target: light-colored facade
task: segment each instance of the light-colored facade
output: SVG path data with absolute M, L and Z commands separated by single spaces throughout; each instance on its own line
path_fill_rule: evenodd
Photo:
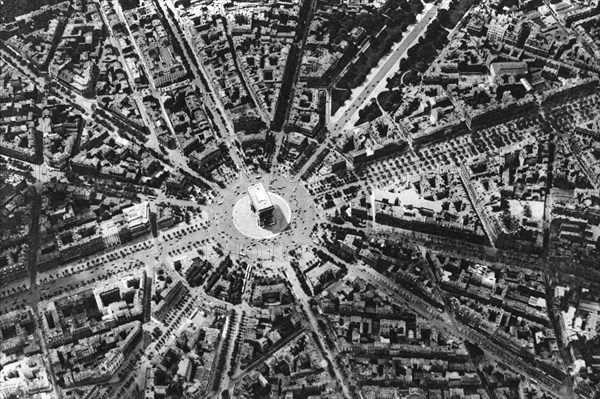
M 251 210 L 258 215 L 259 220 L 258 222 L 260 226 L 266 226 L 273 225 L 275 221 L 273 214 L 274 208 L 273 204 L 269 196 L 267 191 L 262 183 L 258 183 L 248 187 L 248 192 L 251 202 Z

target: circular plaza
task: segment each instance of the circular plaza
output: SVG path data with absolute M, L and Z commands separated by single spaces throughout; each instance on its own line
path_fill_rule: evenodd
M 258 240 L 274 238 L 288 228 L 292 215 L 291 208 L 285 199 L 278 195 L 265 189 L 261 184 L 248 187 L 248 193 L 242 196 L 234 205 L 232 216 L 234 225 L 238 231 L 247 237 Z

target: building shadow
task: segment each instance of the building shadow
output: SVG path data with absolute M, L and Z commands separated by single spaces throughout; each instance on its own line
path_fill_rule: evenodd
M 269 231 L 273 233 L 278 233 L 288 229 L 288 223 L 282 210 L 278 204 L 274 204 L 273 215 L 275 222 L 273 225 L 263 227 L 264 229 Z

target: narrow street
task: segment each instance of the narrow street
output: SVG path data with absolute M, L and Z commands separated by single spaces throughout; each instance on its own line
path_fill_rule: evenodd
M 294 270 L 288 262 L 285 268 L 285 273 L 293 289 L 294 295 L 302 307 L 303 311 L 309 322 L 311 329 L 319 339 L 320 345 L 323 350 L 323 354 L 326 359 L 334 371 L 337 382 L 341 385 L 342 391 L 345 398 L 351 398 L 350 390 L 348 386 L 347 382 L 336 361 L 336 357 L 329 348 L 324 339 L 323 335 L 319 329 L 317 319 L 308 302 L 309 298 L 303 290 L 297 277 Z
M 360 267 L 353 272 L 357 275 L 376 286 L 381 287 L 382 283 L 386 288 L 382 288 L 395 300 L 415 311 L 431 325 L 461 340 L 468 340 L 477 344 L 489 355 L 501 362 L 505 362 L 516 366 L 520 372 L 530 378 L 537 379 L 547 392 L 557 395 L 556 383 L 543 375 L 524 361 L 492 341 L 486 337 L 467 326 L 457 322 L 450 312 L 447 311 L 441 314 L 434 309 L 431 305 L 425 303 L 419 298 L 410 293 L 404 289 L 399 289 L 398 286 L 386 277 L 375 271 L 366 267 Z M 563 392 L 559 395 L 567 394 Z
M 103 19 L 105 26 L 109 29 L 111 44 L 117 49 L 118 55 L 118 59 L 126 73 L 129 85 L 134 91 L 131 97 L 134 101 L 139 111 L 145 126 L 149 128 L 150 132 L 150 137 L 146 145 L 147 146 L 153 148 L 158 151 L 160 151 L 159 145 L 153 121 L 151 121 L 146 108 L 143 102 L 139 89 L 135 83 L 133 76 L 128 64 L 125 62 L 124 53 L 120 43 L 116 38 L 117 37 L 114 33 L 105 13 L 103 7 L 100 7 L 100 13 Z
M 176 13 L 170 4 L 162 0 L 157 0 L 156 2 L 163 16 L 169 25 L 175 37 L 178 42 L 194 76 L 193 84 L 200 89 L 203 94 L 205 112 L 210 112 L 209 116 L 217 129 L 215 130 L 215 134 L 222 140 L 228 143 L 229 152 L 232 159 L 242 173 L 249 175 L 247 167 L 244 161 L 236 151 L 236 145 L 237 137 L 231 125 L 227 126 L 223 122 L 221 115 L 226 115 L 226 111 L 220 102 L 214 100 L 214 93 L 212 87 L 203 84 L 203 79 L 207 82 L 211 81 L 207 73 L 203 68 L 201 61 L 195 51 L 193 44 L 188 37 L 182 37 L 178 28 L 167 10 Z M 193 54 L 189 55 L 187 43 L 191 49 Z M 217 110 L 216 116 L 214 110 Z
M 30 282 L 30 291 L 35 289 L 36 285 L 36 272 L 37 254 L 39 239 L 39 222 L 41 203 L 41 194 L 39 189 L 35 189 L 35 198 L 33 202 L 31 215 L 32 221 L 30 228 L 30 234 L 28 263 L 28 267 Z
M 522 236 L 513 244 L 508 242 L 516 221 L 506 228 L 506 245 L 495 248 L 496 235 L 478 204 L 483 191 L 502 192 L 502 206 L 488 200 L 502 222 L 511 221 L 519 202 L 528 209 L 520 235 L 532 232 L 531 206 L 546 206 L 543 232 L 533 236 L 539 243 L 554 217 L 560 220 L 544 238 L 553 254 L 593 248 L 582 226 L 562 221 L 578 209 L 597 205 L 588 190 L 561 188 L 560 209 L 553 209 L 551 177 L 563 161 L 565 178 L 592 177 L 579 156 L 578 141 L 565 142 L 565 159 L 553 158 L 561 135 L 555 131 L 540 140 L 546 127 L 532 117 L 511 120 L 500 130 L 479 129 L 475 122 L 488 116 L 487 100 L 504 104 L 491 109 L 496 117 L 523 106 L 515 87 L 540 107 L 559 96 L 575 97 L 575 73 L 557 70 L 563 53 L 577 53 L 582 43 L 556 54 L 556 64 L 505 61 L 532 55 L 486 37 L 486 22 L 498 27 L 496 11 L 486 5 L 445 1 L 403 3 L 388 13 L 386 3 L 338 5 L 308 0 L 283 3 L 257 3 L 101 0 L 95 3 L 50 5 L 9 23 L 0 59 L 7 64 L 3 108 L 10 111 L 5 118 L 2 177 L 9 174 L 2 233 L 8 236 L 1 262 L 7 286 L 0 301 L 0 315 L 31 307 L 38 321 L 40 349 L 29 326 L 8 331 L 10 337 L 28 333 L 9 365 L 33 353 L 42 357 L 59 397 L 134 398 L 146 393 L 188 399 L 236 398 L 243 389 L 256 396 L 362 398 L 441 395 L 510 395 L 531 396 L 530 386 L 552 399 L 575 399 L 574 387 L 589 375 L 569 367 L 576 357 L 569 349 L 576 331 L 584 347 L 589 344 L 583 336 L 595 286 L 574 294 L 586 280 L 568 287 L 553 274 L 547 247 L 536 253 L 503 248 L 524 248 Z M 401 82 L 405 107 L 388 115 L 377 99 L 412 47 L 419 45 L 420 65 L 442 71 L 419 86 Z M 331 91 L 362 76 L 361 64 L 375 65 L 333 116 Z M 368 130 L 354 130 L 361 108 L 373 100 L 383 115 Z M 451 30 L 439 14 L 453 3 L 450 20 L 467 10 L 467 18 Z M 450 168 L 463 161 L 485 185 L 467 184 L 472 175 Z M 499 383 L 486 379 L 491 366 L 510 370 Z M 597 101 L 584 106 L 566 105 L 564 110 L 593 114 Z M 413 137 L 409 154 L 387 144 Z M 409 11 L 421 12 L 395 43 Z M 490 62 L 517 71 L 500 80 Z M 391 194 L 375 202 L 374 187 L 388 188 Z M 519 6 L 507 11 L 513 19 L 527 18 Z M 24 384 L 37 384 L 36 378 L 13 373 Z M 437 138 L 434 143 L 414 138 L 421 133 Z M 421 40 L 430 26 L 434 35 L 431 43 Z M 476 365 L 481 358 L 482 369 L 472 369 L 465 347 Z M 459 28 L 467 33 L 447 42 Z M 243 226 L 271 235 L 254 235 Z M 341 69 L 332 82 L 322 82 Z

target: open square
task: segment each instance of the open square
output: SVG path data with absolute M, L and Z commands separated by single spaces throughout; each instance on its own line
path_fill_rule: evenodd
M 256 184 L 249 187 L 249 193 L 240 198 L 234 206 L 232 216 L 235 227 L 243 234 L 248 237 L 255 239 L 268 239 L 273 238 L 286 229 L 290 223 L 291 217 L 291 209 L 288 203 L 281 196 L 265 190 L 256 189 L 263 184 Z M 265 205 L 264 209 L 258 206 L 259 201 Z

